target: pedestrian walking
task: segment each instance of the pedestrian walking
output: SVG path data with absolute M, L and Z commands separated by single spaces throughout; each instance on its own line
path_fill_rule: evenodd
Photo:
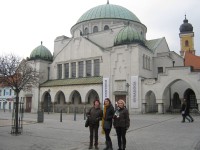
M 114 108 L 109 98 L 106 98 L 104 101 L 104 110 L 103 112 L 102 127 L 105 134 L 106 144 L 106 148 L 105 146 L 104 150 L 113 150 L 112 141 L 110 137 L 110 132 L 112 128 L 112 122 L 114 114 Z
M 98 149 L 98 135 L 99 123 L 101 119 L 102 121 L 103 112 L 101 108 L 100 107 L 100 102 L 99 100 L 95 100 L 93 104 L 93 107 L 87 112 L 87 116 L 89 120 L 89 124 L 90 138 L 89 149 L 93 149 L 93 137 L 95 137 L 95 141 L 94 143 L 95 149 Z
M 183 118 L 182 122 L 184 123 L 186 118 L 189 122 L 193 122 L 194 120 L 190 114 L 189 107 L 187 103 L 187 100 L 185 99 L 183 99 L 183 102 L 181 108 L 181 113 Z
M 118 142 L 118 145 L 119 149 L 117 150 L 125 150 L 126 146 L 126 133 L 130 125 L 130 121 L 128 109 L 125 107 L 126 105 L 124 101 L 125 100 L 120 99 L 119 101 L 118 99 L 118 107 L 116 109 L 114 116 L 114 123 L 113 123 L 116 130 Z

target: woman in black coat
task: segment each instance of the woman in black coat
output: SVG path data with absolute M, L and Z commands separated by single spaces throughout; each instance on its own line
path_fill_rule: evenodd
M 128 109 L 125 107 L 125 103 L 124 100 L 120 99 L 117 103 L 118 107 L 115 112 L 114 119 L 114 123 L 113 123 L 116 130 L 118 142 L 118 145 L 119 149 L 117 150 L 125 150 L 126 146 L 126 133 L 130 125 L 130 121 Z
M 94 138 L 93 134 L 94 132 L 95 138 L 95 143 L 94 141 L 95 149 L 98 149 L 98 133 L 99 125 L 99 121 L 102 120 L 103 112 L 101 108 L 100 107 L 100 102 L 99 100 L 95 100 L 94 102 L 94 106 L 88 111 L 90 112 L 87 112 L 87 116 L 89 120 L 89 124 L 90 136 L 90 140 L 89 149 L 93 149 L 93 136 Z
M 105 133 L 106 143 L 106 148 L 103 149 L 106 150 L 113 150 L 112 143 L 112 141 L 110 137 L 110 133 L 112 126 L 112 121 L 114 114 L 114 108 L 109 98 L 106 98 L 104 101 L 104 109 L 102 122 L 102 126 Z

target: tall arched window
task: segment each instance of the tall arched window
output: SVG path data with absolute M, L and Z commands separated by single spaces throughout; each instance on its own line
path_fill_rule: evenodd
M 150 70 L 150 57 L 148 57 L 148 65 L 147 63 L 148 67 L 147 69 Z
M 143 68 L 145 68 L 145 55 L 143 53 Z
M 99 27 L 95 26 L 93 28 L 93 33 L 98 32 L 98 28 Z
M 104 28 L 104 30 L 109 30 L 109 26 L 107 25 L 105 25 Z
M 187 39 L 185 42 L 185 46 L 188 47 L 189 45 L 189 43 Z
M 86 27 L 84 31 L 85 35 L 89 33 L 89 31 L 87 27 Z

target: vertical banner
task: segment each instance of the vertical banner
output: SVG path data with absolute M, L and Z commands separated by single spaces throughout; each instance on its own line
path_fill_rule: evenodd
M 131 76 L 131 108 L 139 108 L 138 95 L 138 76 Z
M 104 102 L 105 98 L 109 98 L 109 78 L 103 78 L 103 100 Z

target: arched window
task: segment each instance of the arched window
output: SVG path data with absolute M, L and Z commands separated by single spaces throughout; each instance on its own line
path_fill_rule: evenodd
M 99 27 L 95 26 L 93 28 L 93 33 L 98 32 L 98 28 Z
M 187 39 L 185 42 L 185 46 L 188 47 L 189 45 L 189 43 Z
M 105 25 L 104 28 L 104 30 L 109 30 L 109 26 L 107 25 Z
M 145 68 L 145 55 L 143 53 L 143 68 Z
M 147 65 L 148 68 L 146 69 L 150 70 L 150 57 L 148 57 L 148 65 L 147 63 L 148 67 Z
M 89 31 L 87 27 L 86 27 L 84 31 L 85 35 L 89 33 Z

